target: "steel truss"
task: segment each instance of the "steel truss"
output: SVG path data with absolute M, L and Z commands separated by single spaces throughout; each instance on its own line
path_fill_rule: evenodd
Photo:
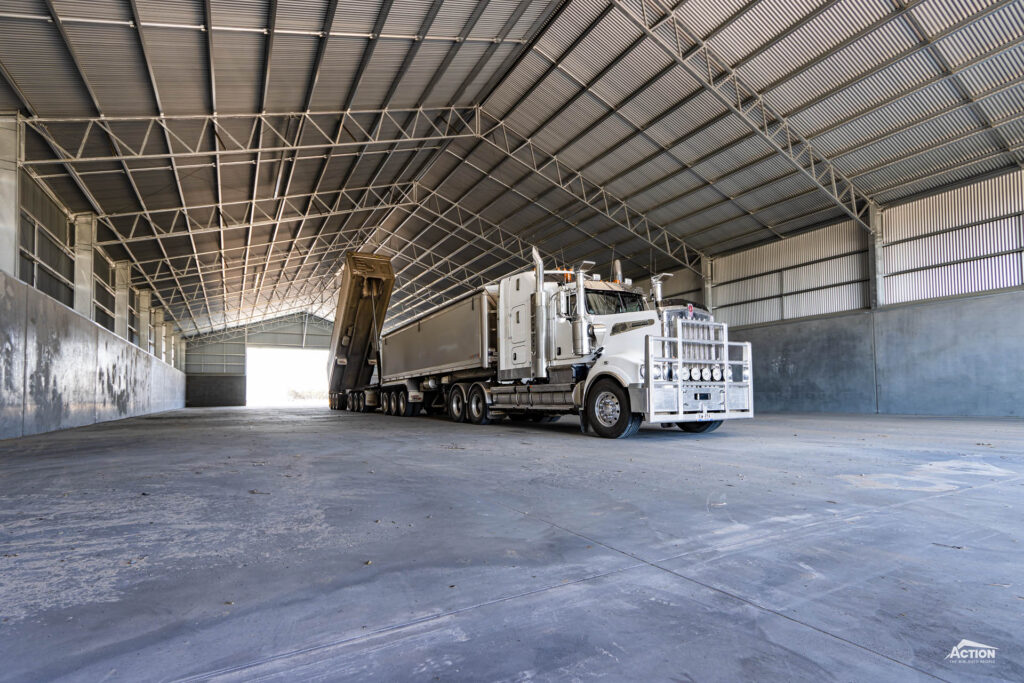
M 204 233 L 225 231 L 337 216 L 389 207 L 402 207 L 415 204 L 415 187 L 412 182 L 357 188 L 349 188 L 334 192 L 299 194 L 275 198 L 245 200 L 102 215 L 102 219 L 119 226 L 117 239 L 96 242 L 98 246 L 109 246 L 122 243 L 174 238 Z M 252 219 L 231 222 L 228 208 L 242 209 Z M 193 213 L 208 210 L 209 216 L 206 222 L 197 221 Z M 294 203 L 296 199 L 311 199 L 305 212 Z M 277 212 L 278 206 L 283 206 L 292 213 Z M 325 199 L 335 196 L 329 203 Z
M 821 191 L 840 209 L 868 232 L 873 231 L 866 218 L 870 200 L 846 176 L 836 169 L 831 160 L 822 154 L 781 115 L 763 100 L 760 92 L 749 85 L 689 27 L 660 0 L 609 0 L 612 4 L 681 67 L 698 84 L 741 120 Z
M 451 107 L 434 108 L 280 112 L 253 114 L 214 114 L 204 115 L 52 118 L 32 116 L 23 119 L 25 126 L 37 133 L 58 153 L 57 157 L 24 158 L 21 164 L 31 166 L 71 163 L 83 163 L 226 156 L 359 148 L 375 145 L 411 143 L 414 147 L 423 143 L 473 137 L 479 133 L 478 107 Z M 302 134 L 297 139 L 288 135 L 289 127 L 297 125 Z

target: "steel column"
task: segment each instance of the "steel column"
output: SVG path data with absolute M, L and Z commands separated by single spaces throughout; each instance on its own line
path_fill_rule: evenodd
M 129 261 L 119 261 L 114 264 L 115 285 L 114 296 L 114 333 L 126 340 L 129 336 L 129 292 L 131 280 L 131 265 Z
M 74 310 L 91 320 L 93 319 L 94 278 L 94 252 L 96 237 L 96 228 L 97 222 L 96 215 L 91 213 L 83 213 L 75 216 L 74 271 Z
M 19 175 L 17 164 L 21 148 L 21 129 L 18 117 L 14 116 L 0 117 L 0 270 L 16 278 L 18 277 L 19 250 L 19 214 L 20 198 Z

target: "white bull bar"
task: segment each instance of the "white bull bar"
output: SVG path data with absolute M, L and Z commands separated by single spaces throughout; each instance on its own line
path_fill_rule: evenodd
M 727 324 L 677 318 L 675 336 L 646 336 L 643 383 L 645 421 L 656 423 L 711 421 L 753 417 L 753 389 L 751 347 L 749 342 L 729 342 Z M 692 380 L 690 373 L 692 368 L 713 370 L 716 366 L 722 373 L 721 381 Z M 653 378 L 657 371 L 660 379 Z

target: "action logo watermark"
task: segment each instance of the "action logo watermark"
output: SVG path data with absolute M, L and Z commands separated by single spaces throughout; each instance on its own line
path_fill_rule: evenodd
M 950 652 L 945 658 L 945 660 L 957 663 L 979 663 L 977 662 L 989 663 L 994 662 L 998 648 L 965 639 L 962 639 Z

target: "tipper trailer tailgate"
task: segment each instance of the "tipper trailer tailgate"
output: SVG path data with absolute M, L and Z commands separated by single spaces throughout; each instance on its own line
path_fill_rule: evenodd
M 376 354 L 376 341 L 384 321 L 394 284 L 394 274 L 389 257 L 366 253 L 348 252 L 343 270 L 328 365 L 329 389 L 332 394 L 352 390 L 369 384 L 373 370 L 372 361 Z

